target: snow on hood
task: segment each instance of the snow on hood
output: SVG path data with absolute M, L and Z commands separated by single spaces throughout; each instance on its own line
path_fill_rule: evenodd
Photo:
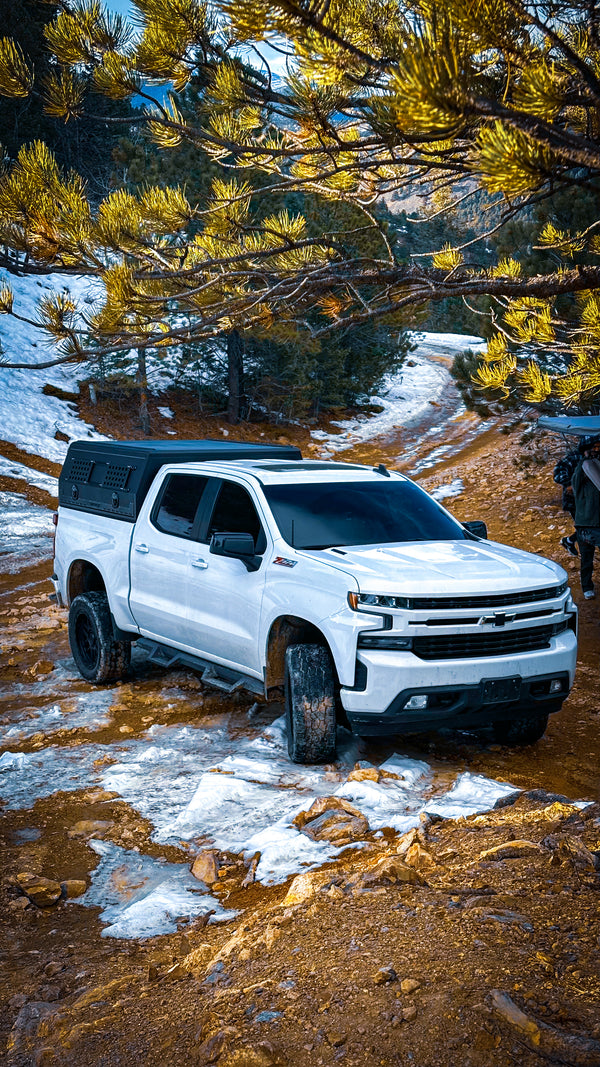
M 567 574 L 560 566 L 549 559 L 493 542 L 464 541 L 412 542 L 384 545 L 351 546 L 343 548 L 344 557 L 329 550 L 308 552 L 310 556 L 347 573 L 353 574 L 363 592 L 416 596 L 431 595 L 482 595 L 541 588 L 567 580 Z

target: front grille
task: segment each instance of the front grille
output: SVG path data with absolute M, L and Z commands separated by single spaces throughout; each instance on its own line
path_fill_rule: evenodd
M 409 597 L 406 607 L 410 609 L 439 610 L 469 608 L 486 608 L 507 606 L 549 600 L 562 595 L 567 590 L 567 582 L 561 585 L 531 591 L 479 596 L 449 598 L 441 597 Z
M 555 624 L 511 631 L 493 631 L 481 633 L 430 636 L 422 636 L 413 638 L 413 653 L 421 659 L 443 659 L 481 657 L 521 653 L 550 647 L 550 640 L 556 635 L 565 631 L 569 625 L 568 619 Z

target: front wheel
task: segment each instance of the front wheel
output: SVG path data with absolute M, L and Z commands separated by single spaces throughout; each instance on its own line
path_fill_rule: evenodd
M 536 743 L 544 734 L 548 724 L 548 713 L 532 713 L 520 719 L 494 722 L 492 727 L 494 739 L 498 743 L 508 745 L 527 745 Z
M 103 591 L 92 591 L 75 596 L 70 608 L 68 629 L 70 645 L 74 660 L 80 673 L 86 680 L 97 683 L 106 683 L 122 679 L 128 671 L 131 657 L 131 642 L 115 640 L 108 599 Z
M 331 657 L 327 649 L 318 645 L 301 644 L 288 647 L 285 658 L 285 700 L 288 752 L 291 760 L 296 763 L 312 764 L 333 762 L 336 752 L 336 700 L 334 672 Z

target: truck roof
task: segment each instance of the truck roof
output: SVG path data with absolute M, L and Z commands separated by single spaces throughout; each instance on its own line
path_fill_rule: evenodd
M 188 471 L 195 471 L 223 476 L 233 471 L 252 476 L 264 484 L 288 484 L 292 482 L 309 482 L 326 481 L 332 473 L 351 480 L 366 480 L 380 481 L 383 473 L 371 466 L 332 461 L 302 459 L 297 461 L 240 459 L 231 461 L 210 461 L 201 465 L 193 462 L 187 463 L 184 469 Z M 397 472 L 388 472 L 396 477 L 405 477 Z

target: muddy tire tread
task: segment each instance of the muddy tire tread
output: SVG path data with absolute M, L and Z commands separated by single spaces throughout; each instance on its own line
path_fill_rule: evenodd
M 313 644 L 299 644 L 288 647 L 285 658 L 285 698 L 288 751 L 291 760 L 297 763 L 312 764 L 332 762 L 335 758 L 336 746 L 336 694 L 334 670 L 329 651 L 324 646 Z
M 131 641 L 119 641 L 114 638 L 111 614 L 106 593 L 99 591 L 92 591 L 76 596 L 70 606 L 69 619 L 69 641 L 74 660 L 80 673 L 86 680 L 100 684 L 121 680 L 125 677 L 130 667 L 131 655 Z M 99 647 L 98 659 L 93 669 L 86 665 L 79 652 L 76 634 L 76 621 L 83 611 L 91 619 L 96 629 Z

